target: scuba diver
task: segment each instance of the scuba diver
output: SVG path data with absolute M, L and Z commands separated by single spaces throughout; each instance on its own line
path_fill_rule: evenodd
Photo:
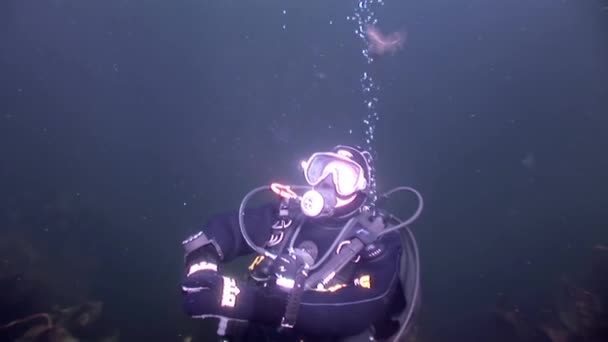
M 182 288 L 184 309 L 188 316 L 217 322 L 217 334 L 225 341 L 396 341 L 406 336 L 414 312 L 419 303 L 419 266 L 417 245 L 409 226 L 420 215 L 423 206 L 422 197 L 414 188 L 400 187 L 378 196 L 375 189 L 373 162 L 369 152 L 350 146 L 336 146 L 332 151 L 314 153 L 302 165 L 307 186 L 291 186 L 275 183 L 254 189 L 245 196 L 238 211 L 212 217 L 202 230 L 182 242 L 185 252 Z M 403 221 L 380 207 L 380 203 L 401 189 L 417 195 L 419 206 L 410 219 Z M 225 274 L 222 269 L 224 263 L 253 253 L 246 279 L 236 279 Z M 272 190 L 276 195 L 276 201 L 255 208 L 245 208 L 251 197 L 264 190 Z

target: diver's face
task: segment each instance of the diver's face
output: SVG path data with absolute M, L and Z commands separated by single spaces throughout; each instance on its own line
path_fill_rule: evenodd
M 356 198 L 356 194 L 349 196 L 341 196 L 337 193 L 333 178 L 331 174 L 328 174 L 320 183 L 313 187 L 315 190 L 322 194 L 326 201 L 334 207 L 340 207 L 350 203 Z

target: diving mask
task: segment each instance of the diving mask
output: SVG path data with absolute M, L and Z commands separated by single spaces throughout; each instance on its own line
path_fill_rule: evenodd
M 336 194 L 342 197 L 347 197 L 352 195 L 359 191 L 365 190 L 367 186 L 367 181 L 365 177 L 365 173 L 362 166 L 338 151 L 338 153 L 330 152 L 326 152 L 314 153 L 307 161 L 302 162 L 305 178 L 308 184 L 314 187 L 321 183 L 325 179 L 330 175 L 334 185 Z

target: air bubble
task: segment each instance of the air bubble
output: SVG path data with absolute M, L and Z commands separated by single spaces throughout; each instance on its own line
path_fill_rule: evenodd
M 381 87 L 374 83 L 373 77 L 369 74 L 369 70 L 363 70 L 360 79 L 360 84 L 363 97 L 362 102 L 366 113 L 363 120 L 365 140 L 367 150 L 374 156 L 376 155 L 373 144 L 375 138 L 376 124 L 379 120 L 379 114 L 375 108 L 379 100 L 378 94 Z M 364 48 L 360 50 L 363 57 L 367 68 L 374 60 L 367 47 L 369 42 L 365 33 L 367 25 L 374 25 L 378 23 L 376 16 L 376 6 L 383 6 L 383 0 L 360 0 L 355 8 L 352 20 L 357 20 L 357 28 L 354 33 L 361 39 Z M 376 199 L 375 186 L 376 188 L 375 176 L 373 173 L 370 180 L 372 195 Z

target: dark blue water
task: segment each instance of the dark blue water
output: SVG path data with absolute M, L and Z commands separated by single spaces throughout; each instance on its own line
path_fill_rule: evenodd
M 52 290 L 28 301 L 28 307 L 42 310 L 58 303 L 66 307 L 86 297 L 104 301 L 104 314 L 125 340 L 178 341 L 197 327 L 181 313 L 178 281 L 182 258 L 179 242 L 215 212 L 237 207 L 242 196 L 251 188 L 275 180 L 301 182 L 297 162 L 311 152 L 341 143 L 361 143 L 365 140 L 363 120 L 366 114 L 359 78 L 364 70 L 372 73 L 380 86 L 375 144 L 378 166 L 378 186 L 383 190 L 399 184 L 413 185 L 424 194 L 428 207 L 415 229 L 422 253 L 424 310 L 421 326 L 431 340 L 472 340 L 489 328 L 488 316 L 504 293 L 523 306 L 538 307 L 562 273 L 574 273 L 586 262 L 591 245 L 608 242 L 606 226 L 608 115 L 608 4 L 604 1 L 413 1 L 389 0 L 375 13 L 385 31 L 407 29 L 405 49 L 366 65 L 354 22 L 345 19 L 354 13 L 356 2 L 145 1 L 109 0 L 104 2 L 7 0 L 0 3 L 0 230 L 28 240 L 48 264 L 35 264 L 59 281 Z M 24 303 L 21 311 L 2 312 L 3 322 L 31 313 Z M 26 262 L 19 270 L 35 273 Z

